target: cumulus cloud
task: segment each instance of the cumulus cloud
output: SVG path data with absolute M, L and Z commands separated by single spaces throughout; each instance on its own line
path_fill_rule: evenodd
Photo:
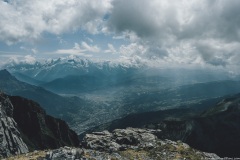
M 120 48 L 108 43 L 108 48 L 103 52 L 108 53 L 117 53 L 125 57 L 136 57 L 144 59 L 156 60 L 157 58 L 161 62 L 184 64 L 194 64 L 218 66 L 222 66 L 239 65 L 240 61 L 239 57 L 240 49 L 240 0 L 234 0 L 154 0 L 74 0 L 43 0 L 39 1 L 35 0 L 10 0 L 8 1 L 0 1 L 0 40 L 10 44 L 23 41 L 29 41 L 33 39 L 38 39 L 45 32 L 55 34 L 60 38 L 62 33 L 74 32 L 80 29 L 84 30 L 93 35 L 100 33 L 112 36 L 113 40 L 119 41 L 125 39 L 128 43 L 119 44 Z M 55 51 L 56 53 L 63 54 L 77 54 L 88 55 L 85 53 L 97 53 L 102 51 L 97 45 L 88 40 L 91 43 L 82 42 L 69 49 Z M 64 39 L 59 38 L 59 42 L 63 43 Z
M 78 43 L 75 43 L 73 48 L 67 49 L 62 49 L 58 50 L 55 52 L 53 52 L 59 54 L 63 54 L 78 55 L 85 55 L 84 52 L 84 50 L 80 49 L 80 47 Z
M 35 57 L 31 55 L 28 55 L 24 56 L 24 61 L 28 64 L 34 64 L 36 61 Z
M 119 53 L 125 56 L 129 55 L 131 56 L 138 55 L 142 55 L 146 53 L 146 48 L 143 46 L 136 43 L 132 43 L 128 45 L 121 45 L 119 49 Z
M 172 1 L 164 0 L 150 0 L 117 0 L 113 2 L 112 13 L 108 22 L 108 29 L 119 34 L 134 33 L 139 37 L 132 42 L 147 49 L 142 52 L 142 54 L 149 58 L 159 58 L 168 62 L 187 63 L 195 63 L 202 64 L 204 63 L 217 66 L 225 66 L 233 63 L 238 64 L 234 58 L 238 56 L 240 50 L 239 46 L 240 34 L 240 1 L 236 0 L 200 0 L 170 0 Z M 132 55 L 131 51 L 129 54 Z
M 108 49 L 107 49 L 103 52 L 107 53 L 116 54 L 117 52 L 115 48 L 112 44 L 108 43 Z
M 10 55 L 5 55 L 2 57 L 0 58 L 5 58 L 5 61 L 0 61 L 3 63 L 0 63 L 0 65 L 16 64 L 23 63 L 29 64 L 33 64 L 37 61 L 35 56 L 31 55 L 14 55 L 8 56 Z
M 239 9 L 240 1 L 234 0 L 213 0 L 215 1 L 205 0 L 200 1 L 196 0 L 174 0 L 170 1 L 166 0 L 154 0 L 150 1 L 146 0 L 117 0 L 112 3 L 114 7 L 109 22 L 109 27 L 113 30 L 120 32 L 127 31 L 134 31 L 139 37 L 153 37 L 168 38 L 185 39 L 207 37 L 222 38 L 232 40 L 239 40 L 239 35 L 240 11 Z
M 96 45 L 90 45 L 87 43 L 83 41 L 83 42 L 80 43 L 82 44 L 74 43 L 74 47 L 69 49 L 61 49 L 54 52 L 54 53 L 61 54 L 76 55 L 87 57 L 92 57 L 92 54 L 90 53 L 96 53 L 100 52 L 101 49 Z
M 90 45 L 87 43 L 83 41 L 82 43 L 81 41 L 81 46 L 85 52 L 94 52 L 95 53 L 100 52 L 100 48 L 96 45 Z
M 0 33 L 1 35 L 0 40 L 10 44 L 21 41 L 25 41 L 33 39 L 39 38 L 43 32 L 49 32 L 55 34 L 60 34 L 69 31 L 73 31 L 82 28 L 95 33 L 98 31 L 98 25 L 100 25 L 102 17 L 108 12 L 111 7 L 111 0 L 90 0 L 92 1 L 84 0 L 43 0 L 39 1 L 35 0 L 11 0 L 7 1 L 0 1 L 0 18 Z

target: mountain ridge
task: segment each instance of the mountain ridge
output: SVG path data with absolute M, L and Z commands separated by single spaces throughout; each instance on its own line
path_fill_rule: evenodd
M 0 89 L 4 92 L 10 95 L 20 96 L 33 100 L 37 102 L 46 110 L 48 114 L 60 117 L 61 114 L 63 110 L 69 110 L 67 106 L 74 106 L 79 108 L 80 107 L 78 103 L 80 100 L 76 99 L 73 103 L 71 99 L 72 98 L 62 97 L 54 93 L 44 89 L 44 88 L 28 84 L 24 82 L 19 81 L 6 70 L 1 70 L 0 73 Z
M 7 157 L 11 155 L 21 154 L 36 150 L 43 149 L 53 149 L 58 148 L 65 145 L 72 146 L 79 146 L 79 140 L 77 134 L 69 128 L 67 124 L 63 121 L 59 119 L 53 118 L 52 116 L 46 115 L 46 113 L 37 103 L 27 99 L 21 97 L 15 96 L 9 96 L 1 92 L 0 93 L 0 116 L 1 120 L 0 127 L 0 133 L 1 137 L 0 142 L 0 158 Z

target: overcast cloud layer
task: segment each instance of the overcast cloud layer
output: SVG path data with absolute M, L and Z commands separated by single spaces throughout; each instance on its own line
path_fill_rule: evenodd
M 240 0 L 144 0 L 52 0 L 43 0 L 39 1 L 35 0 L 6 0 L 0 2 L 0 41 L 9 45 L 14 45 L 17 43 L 25 42 L 39 39 L 45 33 L 50 33 L 56 36 L 82 30 L 92 35 L 102 34 L 107 36 L 111 36 L 115 39 L 122 39 L 129 42 L 116 47 L 112 44 L 105 44 L 109 47 L 104 49 L 95 44 L 90 45 L 85 42 L 76 42 L 71 49 L 61 50 L 56 51 L 56 54 L 68 53 L 84 55 L 87 52 L 118 54 L 122 57 L 126 57 L 151 60 L 157 60 L 161 63 L 180 64 L 193 64 L 219 66 L 227 67 L 240 65 L 240 58 L 239 54 L 240 48 Z M 91 54 L 86 57 L 91 57 Z

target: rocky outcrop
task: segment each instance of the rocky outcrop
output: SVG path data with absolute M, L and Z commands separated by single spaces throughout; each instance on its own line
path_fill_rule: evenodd
M 111 133 L 107 131 L 97 132 L 92 133 L 85 136 L 82 144 L 82 148 L 77 148 L 65 147 L 50 151 L 46 154 L 45 159 L 50 160 L 63 159 L 67 160 L 78 159 L 92 159 L 103 160 L 114 159 L 119 160 L 140 159 L 144 160 L 167 159 L 216 159 L 220 158 L 217 155 L 210 153 L 201 152 L 197 150 L 193 149 L 186 144 L 179 141 L 175 142 L 170 140 L 164 140 L 158 139 L 156 135 L 154 135 L 162 131 L 158 130 L 143 129 L 133 128 L 129 128 L 125 129 L 116 129 Z
M 0 126 L 0 158 L 5 157 L 12 155 L 24 153 L 28 152 L 28 148 L 26 144 L 23 141 L 20 134 L 17 124 L 13 118 L 13 107 L 8 97 L 2 93 L 0 93 L 0 121 L 1 119 Z
M 151 148 L 156 145 L 157 141 L 157 137 L 153 134 L 161 131 L 154 130 L 150 130 L 133 128 L 128 128 L 126 129 L 117 129 L 115 130 L 111 133 L 107 131 L 99 132 L 94 132 L 91 134 L 86 134 L 86 135 L 83 140 L 82 145 L 86 148 L 104 151 L 110 151 L 108 152 L 130 149 L 134 149 L 139 148 L 137 149 Z
M 126 129 L 117 129 L 112 132 L 105 131 L 99 132 L 95 132 L 91 134 L 87 134 L 84 138 L 81 148 L 67 147 L 67 146 L 52 150 L 44 151 L 37 151 L 13 158 L 14 160 L 21 159 L 27 159 L 50 160 L 73 160 L 77 159 L 82 160 L 122 160 L 136 159 L 147 160 L 175 159 L 189 159 L 193 160 L 208 159 L 220 159 L 216 154 L 202 152 L 194 149 L 190 147 L 186 144 L 179 141 L 175 142 L 170 140 L 162 140 L 157 138 L 155 134 L 157 134 L 162 131 L 159 130 L 131 128 Z
M 30 150 L 43 149 L 53 149 L 58 148 L 62 146 L 78 146 L 79 142 L 77 134 L 72 130 L 68 126 L 65 121 L 46 115 L 46 112 L 35 102 L 21 97 L 15 96 L 11 96 L 10 99 L 12 103 L 14 108 L 13 113 L 13 117 L 17 123 L 19 127 L 24 140 L 29 147 Z

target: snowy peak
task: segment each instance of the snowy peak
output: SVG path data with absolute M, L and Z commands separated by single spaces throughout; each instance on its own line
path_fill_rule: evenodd
M 22 63 L 14 64 L 9 64 L 5 66 L 11 73 L 20 73 L 34 79 L 47 82 L 58 78 L 62 78 L 71 75 L 79 75 L 77 76 L 89 74 L 92 75 L 98 75 L 96 76 L 103 75 L 120 74 L 124 73 L 140 68 L 140 64 L 129 64 L 107 61 L 94 61 L 86 59 L 83 59 L 79 57 L 75 56 L 69 56 L 67 57 L 55 59 L 49 59 L 43 62 L 36 62 L 33 64 Z
M 48 59 L 44 61 L 37 61 L 34 63 L 28 63 L 24 61 L 16 63 L 17 62 L 11 62 L 5 65 L 4 67 L 13 70 L 15 69 L 18 70 L 34 69 L 41 68 L 50 68 L 54 67 L 58 65 L 68 65 L 77 68 L 87 68 L 93 66 L 94 66 L 100 69 L 107 66 L 108 67 L 112 68 L 121 66 L 122 67 L 126 68 L 135 67 L 139 67 L 144 64 L 137 63 L 127 63 L 116 61 L 112 61 L 94 60 L 84 59 L 80 57 L 76 56 L 68 56 L 66 57 L 62 57 L 55 59 Z

